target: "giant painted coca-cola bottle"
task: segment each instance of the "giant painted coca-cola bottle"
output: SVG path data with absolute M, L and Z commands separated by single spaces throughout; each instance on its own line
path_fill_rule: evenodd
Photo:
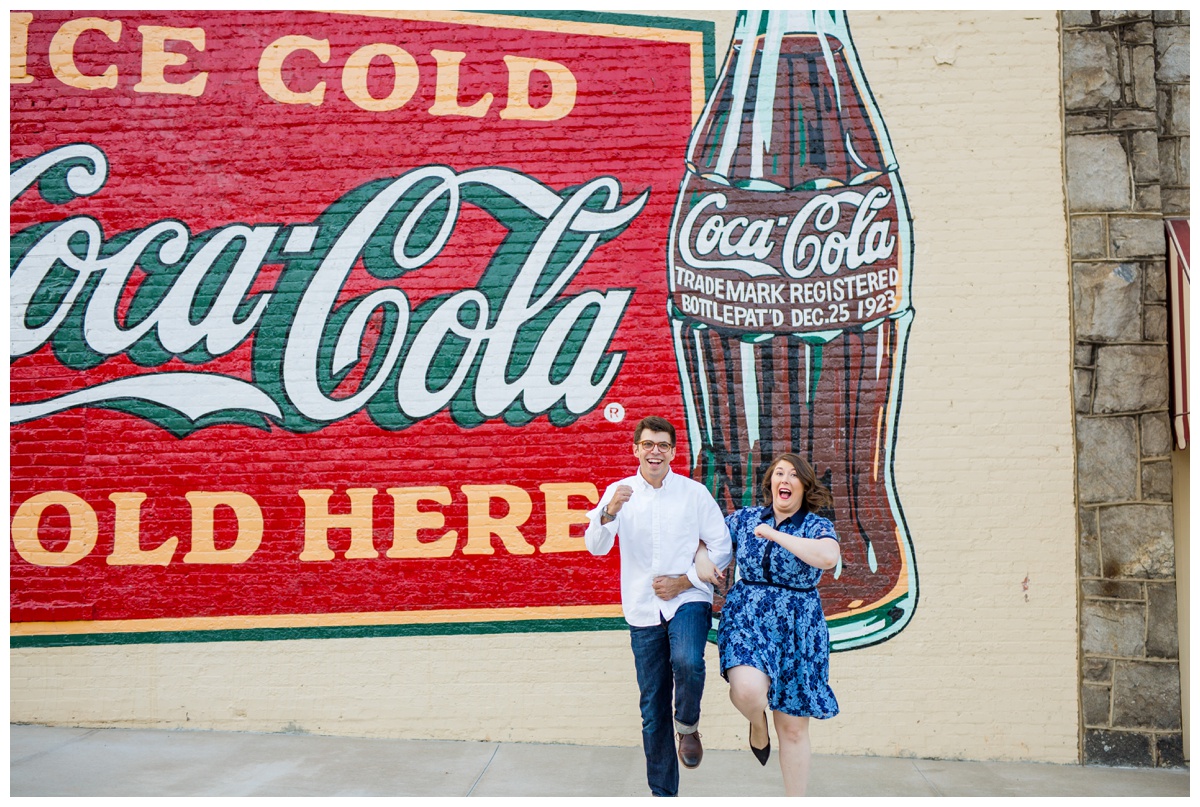
M 758 487 L 765 467 L 779 452 L 794 451 L 808 459 L 835 496 L 833 513 L 843 552 L 839 567 L 823 576 L 821 594 L 835 651 L 876 644 L 899 632 L 911 619 L 918 597 L 915 559 L 893 479 L 893 456 L 907 336 L 911 321 L 912 226 L 887 128 L 865 80 L 843 12 L 739 12 L 727 61 L 690 139 L 686 167 L 668 243 L 669 317 L 684 397 L 693 478 L 708 486 L 725 512 L 759 502 Z

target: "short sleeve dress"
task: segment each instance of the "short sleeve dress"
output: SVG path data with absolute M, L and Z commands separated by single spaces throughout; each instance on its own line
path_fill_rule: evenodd
M 786 533 L 812 539 L 838 537 L 830 520 L 802 510 L 776 526 L 772 506 L 743 508 L 725 518 L 735 547 L 735 557 L 740 576 L 725 599 L 718 630 L 721 675 L 727 678 L 727 669 L 740 665 L 754 666 L 771 678 L 767 704 L 771 710 L 795 716 L 829 718 L 838 714 L 840 708 L 828 682 L 830 648 L 828 631 L 816 586 L 822 573 L 777 544 L 754 535 L 755 526 L 763 522 Z

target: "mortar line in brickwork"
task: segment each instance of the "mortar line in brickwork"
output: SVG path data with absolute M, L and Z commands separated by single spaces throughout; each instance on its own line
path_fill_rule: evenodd
M 471 786 L 466 795 L 467 797 L 471 796 L 479 783 L 490 767 L 501 745 L 497 742 L 492 754 L 476 779 Z

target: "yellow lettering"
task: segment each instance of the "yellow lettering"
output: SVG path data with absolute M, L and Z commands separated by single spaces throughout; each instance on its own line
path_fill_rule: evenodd
M 454 52 L 434 49 L 429 52 L 437 60 L 435 99 L 433 104 L 428 110 L 431 115 L 438 116 L 458 115 L 477 118 L 485 115 L 494 98 L 492 93 L 486 93 L 476 102 L 468 107 L 459 106 L 458 99 L 460 84 L 460 64 L 466 54 L 462 52 Z
M 540 548 L 540 553 L 587 551 L 581 536 L 573 539 L 570 533 L 572 524 L 588 524 L 587 509 L 570 509 L 568 499 L 572 496 L 584 497 L 594 506 L 599 500 L 598 491 L 593 483 L 545 483 L 539 487 L 545 496 L 546 508 L 546 539 Z
M 499 112 L 500 119 L 519 120 L 552 121 L 565 117 L 574 108 L 577 91 L 577 82 L 571 71 L 561 64 L 545 60 L 507 55 L 503 58 L 508 66 L 509 74 L 507 105 Z M 549 102 L 542 107 L 534 108 L 529 104 L 529 90 L 531 75 L 535 71 L 547 74 L 551 83 L 551 97 Z
M 365 110 L 373 112 L 384 112 L 401 108 L 413 95 L 418 85 L 419 73 L 416 61 L 408 52 L 396 46 L 384 42 L 365 46 L 354 52 L 343 67 L 342 88 L 351 102 Z M 386 98 L 376 99 L 369 94 L 367 84 L 368 72 L 371 61 L 375 56 L 385 56 L 392 62 L 395 79 L 392 91 Z
M 75 63 L 74 52 L 77 39 L 86 31 L 98 30 L 114 43 L 119 41 L 122 28 L 121 22 L 93 17 L 85 17 L 67 21 L 61 26 L 51 40 L 48 56 L 50 67 L 56 78 L 65 85 L 86 90 L 92 90 L 117 87 L 118 79 L 118 68 L 110 64 L 100 76 L 82 75 Z
M 33 14 L 25 12 L 21 13 L 10 12 L 10 84 L 21 84 L 30 83 L 35 80 L 27 72 L 28 28 L 33 19 Z
M 95 512 L 82 498 L 69 492 L 53 491 L 36 495 L 26 500 L 18 509 L 11 526 L 11 534 L 14 547 L 21 558 L 34 565 L 48 567 L 65 567 L 73 564 L 90 554 L 96 543 L 98 535 L 98 525 Z M 49 551 L 42 545 L 38 533 L 42 514 L 49 506 L 61 506 L 67 510 L 70 520 L 70 532 L 67 544 L 61 551 Z
M 373 545 L 373 498 L 377 491 L 372 488 L 351 488 L 346 491 L 351 503 L 351 512 L 347 515 L 332 515 L 327 506 L 333 490 L 299 490 L 299 494 L 305 503 L 305 529 L 304 548 L 298 559 L 305 561 L 333 560 L 335 553 L 329 548 L 327 532 L 331 529 L 348 528 L 351 532 L 351 544 L 344 557 L 348 559 L 375 558 L 379 556 Z
M 509 485 L 464 485 L 462 489 L 468 498 L 468 518 L 467 541 L 462 554 L 495 554 L 490 540 L 493 535 L 499 538 L 507 551 L 515 555 L 525 555 L 534 553 L 534 547 L 527 542 L 518 527 L 527 521 L 532 511 L 532 500 L 522 488 Z M 504 499 L 508 506 L 507 514 L 497 518 L 490 516 L 492 498 Z
M 452 556 L 457 544 L 457 531 L 451 530 L 432 541 L 419 541 L 419 529 L 441 529 L 445 523 L 444 514 L 436 510 L 422 511 L 417 508 L 420 501 L 430 501 L 445 505 L 451 504 L 452 497 L 447 487 L 408 487 L 404 488 L 390 488 L 386 491 L 394 500 L 394 542 L 385 555 L 389 558 L 435 558 Z
M 167 67 L 187 64 L 187 55 L 166 51 L 165 44 L 169 41 L 186 41 L 201 52 L 205 50 L 205 31 L 200 28 L 180 28 L 157 26 L 138 26 L 143 39 L 141 79 L 133 88 L 135 92 L 185 95 L 194 97 L 201 96 L 206 85 L 208 73 L 203 71 L 182 83 L 168 82 L 164 74 Z
M 260 546 L 263 534 L 263 518 L 261 509 L 250 495 L 239 492 L 228 491 L 224 492 L 189 492 L 185 495 L 191 506 L 192 520 L 191 549 L 183 558 L 183 563 L 237 564 L 247 561 Z M 215 511 L 218 506 L 227 506 L 233 510 L 237 523 L 237 535 L 232 545 L 223 549 L 216 548 L 214 534 Z
M 177 537 L 171 537 L 161 545 L 151 550 L 143 550 L 140 544 L 140 515 L 142 502 L 147 498 L 146 494 L 138 492 L 119 492 L 110 494 L 109 498 L 116 506 L 114 528 L 114 544 L 113 551 L 106 560 L 108 565 L 132 565 L 136 566 L 151 565 L 165 566 L 169 564 L 175 552 L 178 542 Z
M 281 37 L 267 46 L 260 59 L 258 69 L 258 77 L 260 85 L 266 94 L 273 99 L 285 104 L 308 104 L 319 107 L 323 102 L 326 85 L 326 81 L 318 81 L 312 89 L 306 92 L 296 92 L 285 85 L 282 76 L 282 66 L 288 55 L 300 49 L 313 53 L 322 64 L 328 62 L 330 55 L 329 40 L 318 40 L 299 35 Z

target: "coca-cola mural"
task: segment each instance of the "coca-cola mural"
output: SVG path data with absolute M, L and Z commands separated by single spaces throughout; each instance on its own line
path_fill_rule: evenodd
M 582 544 L 584 513 L 598 500 L 596 482 L 626 473 L 632 418 L 681 409 L 671 367 L 670 342 L 661 336 L 665 283 L 660 267 L 681 150 L 700 108 L 712 64 L 711 25 L 648 18 L 439 12 L 12 12 L 10 229 L 11 629 L 17 644 L 272 636 L 619 627 L 618 558 L 594 559 Z
M 757 502 L 760 476 L 776 454 L 792 450 L 806 457 L 834 494 L 833 518 L 842 542 L 839 567 L 822 579 L 822 599 L 835 651 L 873 644 L 898 633 L 911 618 L 918 596 L 913 549 L 892 478 L 892 460 L 907 335 L 911 321 L 912 227 L 888 131 L 864 78 L 844 12 L 745 12 L 740 12 L 722 73 L 691 136 L 668 249 L 671 329 L 684 397 L 693 477 L 709 486 L 725 511 Z
M 10 614 L 14 644 L 621 627 L 617 557 L 591 558 L 580 538 L 599 486 L 627 473 L 632 423 L 660 413 L 680 424 L 680 468 L 711 486 L 723 507 L 741 506 L 770 455 L 792 448 L 808 456 L 833 487 L 845 561 L 823 591 L 837 649 L 876 643 L 904 627 L 916 603 L 915 561 L 890 474 L 905 340 L 910 319 L 912 231 L 890 143 L 859 66 L 843 14 L 743 13 L 721 78 L 714 79 L 711 24 L 577 13 L 11 12 L 10 137 Z

